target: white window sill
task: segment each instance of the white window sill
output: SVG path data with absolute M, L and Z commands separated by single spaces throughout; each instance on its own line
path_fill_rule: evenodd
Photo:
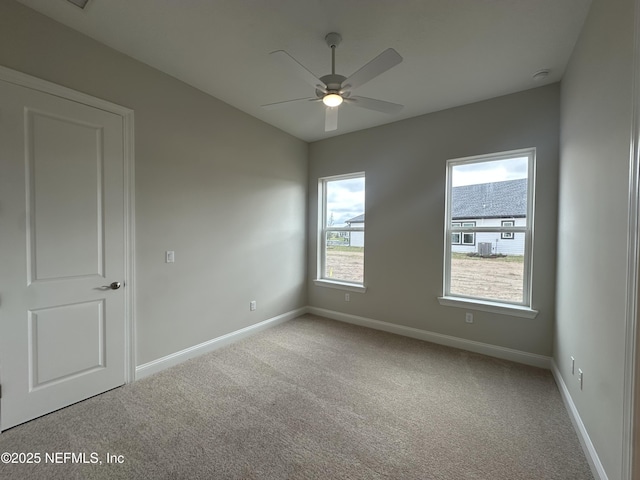
M 528 307 L 508 304 L 503 303 L 456 297 L 437 297 L 440 305 L 453 307 L 470 309 L 492 313 L 500 314 L 532 319 L 536 317 L 539 312 Z
M 353 284 L 344 282 L 334 281 L 323 279 L 315 279 L 314 283 L 316 286 L 332 288 L 348 291 L 360 293 L 366 293 L 367 287 L 363 285 Z

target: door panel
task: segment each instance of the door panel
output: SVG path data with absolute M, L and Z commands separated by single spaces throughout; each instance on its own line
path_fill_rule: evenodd
M 120 115 L 0 80 L 0 246 L 0 380 L 2 387 L 0 406 L 0 426 L 2 430 L 123 384 L 125 380 L 125 330 L 123 289 L 112 290 L 102 286 L 124 279 L 125 232 L 124 227 L 124 160 L 123 119 Z
M 100 127 L 36 111 L 28 110 L 26 114 L 27 170 L 29 176 L 27 180 L 28 222 L 31 228 L 29 240 L 31 244 L 30 253 L 31 274 L 33 281 L 84 275 L 103 275 L 103 236 L 103 160 L 102 155 L 103 131 Z M 73 230 L 73 235 L 66 234 Z
M 29 342 L 31 369 L 29 390 L 41 388 L 52 382 L 59 382 L 81 374 L 105 367 L 104 305 L 104 301 L 92 301 L 72 305 L 60 306 L 29 311 Z M 74 348 L 61 351 L 60 346 L 70 342 Z

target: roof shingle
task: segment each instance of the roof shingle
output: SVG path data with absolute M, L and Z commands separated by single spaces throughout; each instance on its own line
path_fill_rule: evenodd
M 452 188 L 452 219 L 485 218 L 520 217 L 525 217 L 527 210 L 527 179 L 518 179 L 498 182 L 461 186 Z

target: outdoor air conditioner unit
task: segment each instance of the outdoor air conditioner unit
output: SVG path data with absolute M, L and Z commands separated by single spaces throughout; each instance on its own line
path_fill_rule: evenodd
M 482 257 L 486 257 L 491 256 L 492 252 L 492 243 L 490 242 L 479 242 L 478 245 L 478 254 Z

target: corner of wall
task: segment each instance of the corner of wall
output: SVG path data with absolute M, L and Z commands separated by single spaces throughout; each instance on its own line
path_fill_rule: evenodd
M 554 359 L 551 359 L 551 370 L 572 423 L 576 431 L 577 435 L 593 474 L 596 479 L 603 480 L 609 479 L 607 475 L 587 431 L 560 371 Z

